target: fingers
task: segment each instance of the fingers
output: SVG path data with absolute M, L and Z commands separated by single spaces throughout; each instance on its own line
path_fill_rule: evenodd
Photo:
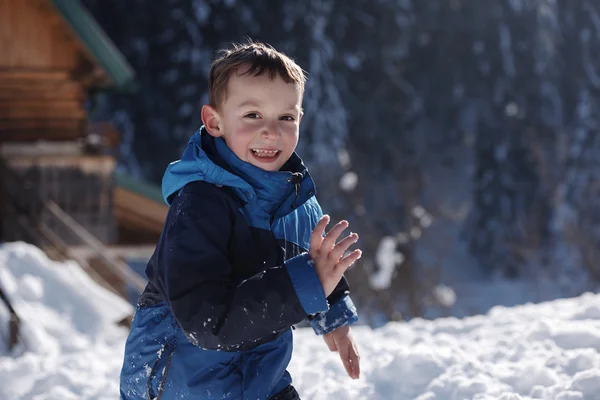
M 360 357 L 356 345 L 353 340 L 343 339 L 338 344 L 338 348 L 340 357 L 348 375 L 353 379 L 359 379 L 360 375 Z
M 360 377 L 360 356 L 355 342 L 351 340 L 351 343 L 349 351 L 349 358 L 352 368 L 352 375 L 349 375 L 354 379 L 359 379 Z
M 352 232 L 351 234 L 336 244 L 330 254 L 330 258 L 338 262 L 343 255 L 348 249 L 352 245 L 358 241 L 358 234 Z
M 354 364 L 358 362 L 358 357 L 356 353 L 355 353 L 349 340 L 343 340 L 344 343 L 338 346 L 339 354 L 345 369 L 348 375 L 349 376 L 354 379 L 356 375 L 354 369 Z
M 342 240 L 336 245 L 337 240 L 341 234 L 349 225 L 345 220 L 338 223 L 323 237 L 323 233 L 330 220 L 328 215 L 324 215 L 315 227 L 311 235 L 310 244 L 309 255 L 313 263 L 316 273 L 323 288 L 325 295 L 329 296 L 335 288 L 346 269 L 360 257 L 362 253 L 360 251 L 356 251 L 340 259 L 352 244 L 358 240 L 358 235 L 352 234 Z
M 335 352 L 338 350 L 334 339 L 331 335 L 326 335 L 323 337 L 330 351 Z
M 310 250 L 319 250 L 322 244 L 323 239 L 323 235 L 325 231 L 325 229 L 329 223 L 330 219 L 329 215 L 324 215 L 319 221 L 315 227 L 311 235 L 310 240 Z
M 327 253 L 332 249 L 335 243 L 340 235 L 348 226 L 348 222 L 344 220 L 338 223 L 328 232 L 323 241 L 321 245 L 322 249 Z
M 355 262 L 359 259 L 360 259 L 362 255 L 362 251 L 358 249 L 352 252 L 348 255 L 344 257 L 336 264 L 335 268 L 335 272 L 338 274 L 342 274 Z

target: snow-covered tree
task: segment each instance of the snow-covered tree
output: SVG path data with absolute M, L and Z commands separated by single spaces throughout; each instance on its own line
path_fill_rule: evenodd
M 129 96 L 113 95 L 94 112 L 110 111 L 123 136 L 121 167 L 158 184 L 167 164 L 178 157 L 189 136 L 200 126 L 200 107 L 207 99 L 206 77 L 215 50 L 229 41 L 243 41 L 246 37 L 270 43 L 293 57 L 310 75 L 305 95 L 299 152 L 313 173 L 323 208 L 337 220 L 345 218 L 360 235 L 363 258 L 347 273 L 363 316 L 372 307 L 384 320 L 422 315 L 437 283 L 464 265 L 452 258 L 452 249 L 467 243 L 473 258 L 488 275 L 510 277 L 537 276 L 540 272 L 556 278 L 565 257 L 590 271 L 600 235 L 600 212 L 593 201 L 598 189 L 599 142 L 595 112 L 599 102 L 600 60 L 593 50 L 600 40 L 600 13 L 594 1 L 518 0 L 373 0 L 221 0 L 160 0 L 146 1 L 83 0 L 133 66 L 139 76 L 140 92 Z M 451 225 L 453 234 L 436 236 L 441 227 Z
M 562 52 L 561 63 L 563 67 L 562 86 L 562 114 L 565 121 L 560 161 L 563 168 L 563 176 L 557 195 L 554 225 L 560 242 L 555 252 L 556 262 L 572 281 L 577 277 L 584 280 L 591 277 L 598 281 L 600 273 L 597 263 L 600 241 L 600 208 L 597 200 L 600 193 L 600 121 L 596 113 L 600 105 L 600 58 L 595 50 L 600 44 L 600 7 L 593 1 L 582 0 L 574 2 L 558 2 L 558 13 L 562 35 Z

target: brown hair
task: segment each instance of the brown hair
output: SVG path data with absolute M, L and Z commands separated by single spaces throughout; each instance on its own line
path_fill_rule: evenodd
M 306 72 L 289 57 L 267 44 L 253 41 L 249 41 L 243 44 L 233 43 L 228 48 L 220 50 L 211 65 L 208 83 L 209 101 L 212 106 L 218 108 L 226 99 L 227 84 L 233 73 L 237 72 L 243 75 L 250 74 L 254 76 L 259 76 L 266 72 L 272 80 L 278 75 L 287 83 L 296 84 L 303 92 L 306 81 Z M 243 67 L 246 71 L 239 71 Z

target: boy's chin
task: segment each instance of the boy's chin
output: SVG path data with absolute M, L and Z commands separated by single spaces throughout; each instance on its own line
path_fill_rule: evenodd
M 280 163 L 274 164 L 269 164 L 259 163 L 254 161 L 250 161 L 250 163 L 254 166 L 263 170 L 272 172 L 279 171 L 282 166 Z

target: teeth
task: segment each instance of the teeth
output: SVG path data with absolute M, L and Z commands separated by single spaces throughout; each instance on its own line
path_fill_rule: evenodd
M 252 149 L 252 150 L 256 155 L 263 156 L 275 156 L 278 152 L 278 150 L 270 150 L 256 149 Z

